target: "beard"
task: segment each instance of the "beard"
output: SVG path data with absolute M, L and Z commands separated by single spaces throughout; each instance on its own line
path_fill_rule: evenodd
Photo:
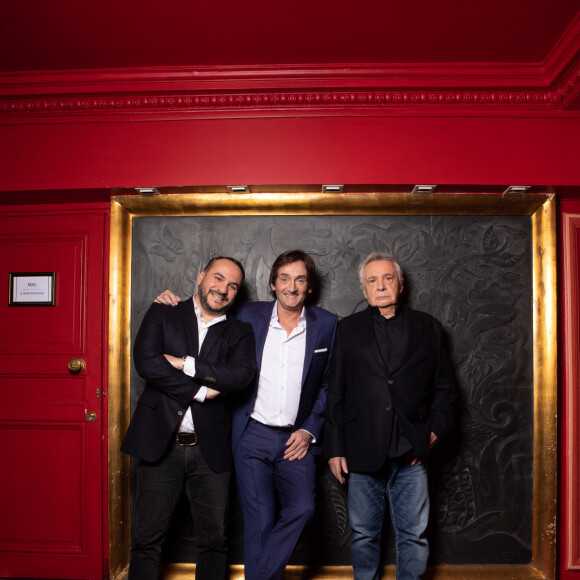
M 232 301 L 226 302 L 221 306 L 217 308 L 211 305 L 208 300 L 208 297 L 210 293 L 215 295 L 223 299 L 225 295 L 215 290 L 206 290 L 204 286 L 200 284 L 198 291 L 200 302 L 203 308 L 211 313 L 220 315 L 225 313 L 232 305 Z

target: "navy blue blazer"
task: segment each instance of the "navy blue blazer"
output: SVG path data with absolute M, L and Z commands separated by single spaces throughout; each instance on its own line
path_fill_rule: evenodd
M 242 390 L 249 384 L 255 373 L 255 355 L 253 335 L 251 326 L 231 317 L 210 327 L 199 353 L 197 321 L 192 299 L 186 299 L 173 308 L 154 303 L 145 315 L 134 344 L 134 361 L 137 372 L 146 380 L 145 389 L 138 402 L 121 448 L 123 452 L 149 462 L 154 462 L 161 458 L 171 441 L 190 403 L 201 452 L 209 467 L 216 472 L 229 471 L 232 465 L 231 439 L 231 411 L 227 400 L 232 393 Z M 192 356 L 196 357 L 196 374 L 193 378 L 174 368 L 164 357 L 164 353 L 179 357 Z M 203 384 L 228 394 L 200 403 L 191 401 Z
M 295 430 L 305 429 L 318 440 L 321 434 L 326 403 L 326 396 L 337 321 L 337 316 L 317 306 L 305 306 L 306 326 L 306 347 L 302 378 L 302 389 L 297 417 L 294 425 Z M 239 320 L 251 323 L 254 333 L 257 362 L 257 372 L 251 387 L 238 396 L 233 397 L 233 418 L 232 445 L 234 450 L 250 418 L 255 402 L 264 346 L 275 302 L 254 302 L 241 305 L 236 315 Z
M 396 411 L 400 428 L 408 439 L 417 457 L 427 457 L 430 451 L 428 444 L 431 430 L 441 440 L 450 434 L 454 421 L 453 409 L 457 397 L 454 377 L 445 346 L 442 325 L 431 315 L 404 306 L 408 340 L 398 366 L 389 370 L 383 359 L 376 340 L 370 307 L 343 319 L 338 326 L 336 344 L 328 393 L 324 446 L 325 457 L 346 457 L 349 471 L 372 472 L 380 469 L 387 457 L 390 435 L 387 431 L 386 413 Z

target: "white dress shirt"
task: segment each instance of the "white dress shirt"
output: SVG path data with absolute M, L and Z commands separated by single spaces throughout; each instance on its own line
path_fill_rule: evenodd
M 225 314 L 219 317 L 213 319 L 208 323 L 202 318 L 201 311 L 196 302 L 194 297 L 192 297 L 195 313 L 197 320 L 198 336 L 199 350 L 200 350 L 210 327 L 226 319 L 227 318 Z M 179 432 L 194 432 L 194 428 L 191 407 L 188 408 L 179 428 Z M 195 358 L 191 356 L 187 356 L 184 362 L 183 372 L 189 376 L 195 377 Z M 194 397 L 194 401 L 203 403 L 207 392 L 207 386 L 202 386 Z
M 301 393 L 306 343 L 306 320 L 303 309 L 297 325 L 289 335 L 279 322 L 277 311 L 277 302 L 274 302 L 273 309 L 266 340 L 264 346 L 255 404 L 251 417 L 264 424 L 277 427 L 290 427 L 294 425 L 297 416 Z

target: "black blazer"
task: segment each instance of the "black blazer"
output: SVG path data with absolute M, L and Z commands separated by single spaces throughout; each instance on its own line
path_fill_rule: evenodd
M 455 381 L 444 344 L 442 325 L 429 314 L 404 307 L 405 322 L 408 326 L 408 341 L 398 367 L 389 371 L 383 360 L 376 341 L 371 311 L 369 307 L 363 311 L 349 316 L 339 322 L 327 397 L 324 449 L 327 457 L 346 457 L 349 470 L 364 472 L 378 471 L 387 458 L 389 437 L 385 416 L 389 411 L 389 395 L 401 429 L 411 444 L 416 455 L 423 458 L 429 455 L 429 439 L 431 430 L 442 440 L 450 433 L 453 423 L 453 408 L 456 398 Z
M 230 470 L 232 462 L 231 447 L 231 414 L 226 395 L 200 403 L 191 401 L 201 386 L 205 385 L 226 393 L 232 393 L 244 389 L 255 375 L 255 350 L 252 329 L 250 325 L 231 318 L 210 327 L 198 357 L 198 328 L 192 299 L 188 299 L 173 308 L 154 303 L 145 315 L 134 344 L 134 361 L 137 372 L 146 380 L 145 389 L 139 400 L 121 448 L 124 452 L 149 462 L 154 462 L 161 458 L 171 441 L 190 403 L 201 452 L 212 471 L 220 472 Z M 177 370 L 165 359 L 164 354 L 170 354 L 177 357 L 192 356 L 196 358 L 196 375 L 192 378 Z

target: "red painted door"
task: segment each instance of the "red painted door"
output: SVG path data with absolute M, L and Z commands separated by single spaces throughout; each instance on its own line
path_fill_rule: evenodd
M 102 421 L 102 364 L 104 236 L 105 214 L 54 214 L 48 215 L 0 215 L 0 456 L 2 464 L 0 479 L 0 577 L 99 579 L 103 577 L 102 435 L 105 431 Z M 9 306 L 9 273 L 55 272 L 55 306 Z M 85 360 L 86 367 L 76 374 L 67 368 L 71 359 Z

